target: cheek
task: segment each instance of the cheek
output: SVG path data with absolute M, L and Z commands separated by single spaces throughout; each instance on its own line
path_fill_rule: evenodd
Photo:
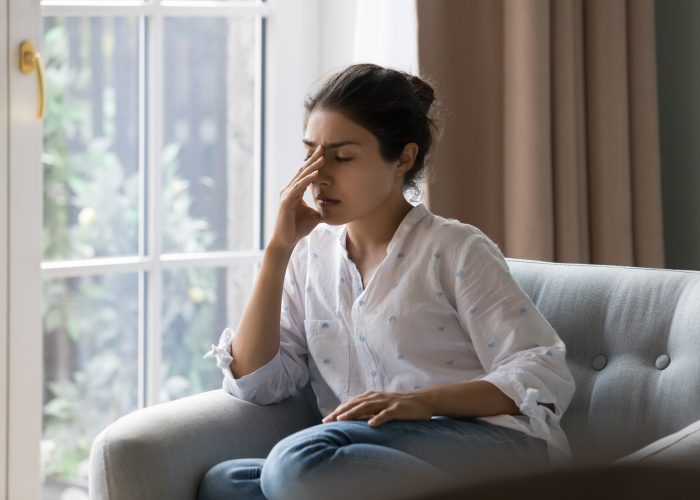
M 373 190 L 382 190 L 385 185 L 392 183 L 392 176 L 390 171 L 382 164 L 364 164 L 356 163 L 351 167 L 342 170 L 344 179 Z

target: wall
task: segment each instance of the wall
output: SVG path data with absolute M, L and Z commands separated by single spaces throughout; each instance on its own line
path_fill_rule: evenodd
M 320 18 L 321 22 L 320 31 L 320 65 L 321 75 L 325 75 L 352 63 L 355 26 L 355 20 L 357 5 L 357 0 L 323 0 L 320 4 Z
M 662 178 L 666 268 L 700 270 L 700 32 L 697 28 L 700 24 L 700 2 L 693 0 L 656 0 L 656 24 Z

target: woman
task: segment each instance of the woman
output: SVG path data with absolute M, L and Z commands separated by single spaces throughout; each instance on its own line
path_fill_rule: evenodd
M 506 472 L 568 461 L 570 449 L 559 422 L 574 393 L 574 381 L 565 361 L 565 345 L 514 280 L 499 249 L 476 227 L 432 214 L 422 203 L 413 206 L 403 195 L 425 177 L 426 159 L 434 139 L 434 123 L 428 114 L 435 98 L 433 87 L 416 76 L 370 64 L 358 64 L 331 76 L 305 104 L 304 141 L 308 157 L 283 191 L 273 236 L 266 247 L 259 275 L 236 332 L 226 329 L 208 356 L 216 356 L 224 374 L 224 389 L 240 399 L 264 405 L 281 401 L 311 382 L 324 421 L 280 440 L 265 459 L 236 459 L 214 466 L 201 482 L 200 498 L 294 499 L 333 498 L 402 498 Z M 302 197 L 310 187 L 318 210 L 307 206 Z

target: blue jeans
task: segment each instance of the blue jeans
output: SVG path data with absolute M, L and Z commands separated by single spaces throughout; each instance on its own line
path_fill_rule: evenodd
M 242 499 L 246 500 L 381 499 L 401 499 L 503 475 L 545 469 L 549 464 L 545 441 L 514 430 L 498 426 L 473 418 L 452 418 L 440 417 L 427 421 L 389 421 L 377 427 L 370 427 L 365 420 L 337 421 L 315 425 L 297 432 L 279 441 L 265 458 L 245 458 L 226 461 L 211 468 L 200 483 L 198 500 Z

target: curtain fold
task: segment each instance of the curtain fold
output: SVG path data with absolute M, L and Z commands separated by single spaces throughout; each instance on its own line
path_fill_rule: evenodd
M 488 234 L 509 257 L 556 261 L 663 267 L 660 171 L 654 30 L 654 5 L 652 0 L 439 0 L 417 0 L 419 73 L 435 79 L 445 112 L 443 119 L 444 134 L 434 155 L 436 174 L 426 191 L 426 202 L 433 212 L 475 225 Z

